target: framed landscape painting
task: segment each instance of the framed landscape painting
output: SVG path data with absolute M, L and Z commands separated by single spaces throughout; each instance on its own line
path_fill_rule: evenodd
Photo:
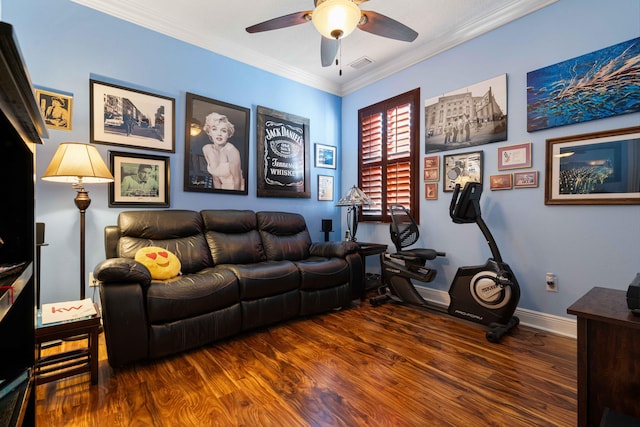
M 640 204 L 640 126 L 571 136 L 549 139 L 546 142 L 545 204 Z

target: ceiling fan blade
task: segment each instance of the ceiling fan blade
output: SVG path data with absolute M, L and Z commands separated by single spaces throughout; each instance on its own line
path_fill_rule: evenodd
M 405 25 L 393 19 L 379 13 L 371 11 L 362 11 L 363 18 L 358 26 L 359 29 L 380 36 L 397 40 L 411 42 L 417 38 L 418 34 L 417 32 Z
M 323 67 L 326 67 L 332 65 L 337 53 L 339 46 L 339 40 L 327 38 L 323 36 L 321 39 L 321 62 Z
M 250 33 L 254 33 L 278 29 L 284 28 L 306 23 L 310 21 L 312 11 L 302 11 L 283 16 L 265 21 L 246 28 L 246 31 Z

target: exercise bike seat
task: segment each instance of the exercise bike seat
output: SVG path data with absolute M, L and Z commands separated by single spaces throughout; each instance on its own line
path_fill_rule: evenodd
M 396 253 L 390 255 L 391 257 L 404 260 L 409 261 L 413 264 L 419 264 L 424 265 L 427 260 L 432 260 L 439 256 L 447 256 L 444 252 L 437 251 L 432 249 L 422 248 L 418 248 L 406 249 L 410 246 L 416 243 L 419 237 L 419 228 L 414 219 L 404 206 L 400 205 L 391 205 L 389 208 L 392 220 L 390 227 L 390 235 L 396 249 Z

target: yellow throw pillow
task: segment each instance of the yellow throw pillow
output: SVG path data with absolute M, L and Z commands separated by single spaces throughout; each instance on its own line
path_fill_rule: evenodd
M 175 277 L 180 273 L 181 267 L 180 260 L 171 252 L 163 248 L 150 246 L 152 247 L 149 247 L 142 248 L 135 253 L 135 260 L 145 266 L 150 272 L 152 279 L 156 279 L 160 280 L 169 279 Z

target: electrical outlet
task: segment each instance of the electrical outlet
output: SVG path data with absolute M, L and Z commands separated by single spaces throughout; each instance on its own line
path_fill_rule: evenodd
M 92 287 L 98 287 L 99 285 L 99 284 L 98 280 L 95 279 L 93 275 L 93 272 L 90 272 L 89 275 L 89 286 Z
M 549 292 L 558 292 L 558 287 L 557 278 L 555 274 L 551 273 L 546 273 L 545 281 L 546 287 L 546 291 Z

